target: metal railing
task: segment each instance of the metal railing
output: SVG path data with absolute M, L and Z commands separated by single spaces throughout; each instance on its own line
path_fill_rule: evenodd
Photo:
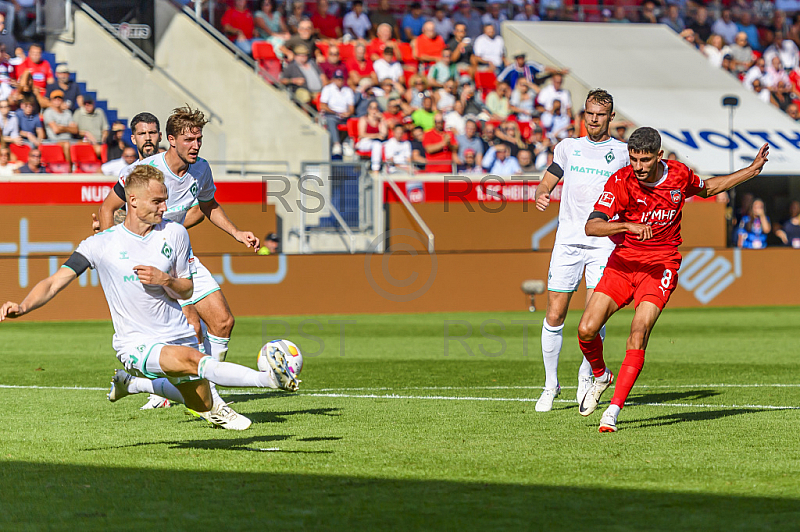
M 266 160 L 244 161 L 233 161 L 227 160 L 217 161 L 207 160 L 208 164 L 214 167 L 223 167 L 223 174 L 238 174 L 242 179 L 250 175 L 257 175 L 262 176 L 267 173 L 271 174 L 275 173 L 275 168 L 279 166 L 285 176 L 290 175 L 290 162 L 282 160 Z M 254 169 L 247 169 L 250 167 L 257 167 Z M 269 170 L 264 169 L 267 166 Z M 230 169 L 234 166 L 234 170 Z
M 408 199 L 405 194 L 391 177 L 387 175 L 383 176 L 383 178 L 389 185 L 400 200 L 403 205 L 427 237 L 428 243 L 427 249 L 429 254 L 434 254 L 434 235 L 430 229 Z

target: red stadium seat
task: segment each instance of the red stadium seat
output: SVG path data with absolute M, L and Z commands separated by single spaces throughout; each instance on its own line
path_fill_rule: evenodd
M 41 152 L 41 162 L 46 165 L 52 163 L 63 163 L 67 162 L 62 146 L 58 144 L 41 144 L 39 148 Z
M 254 58 L 263 70 L 262 75 L 267 81 L 274 84 L 278 82 L 282 68 L 280 59 L 276 54 L 273 47 L 270 43 L 263 41 L 257 41 L 253 43 L 252 52 Z
M 64 174 L 68 173 L 72 173 L 72 167 L 71 163 L 65 161 L 63 162 L 55 162 L 46 164 L 46 168 L 49 173 Z
M 70 151 L 71 159 L 75 167 L 75 173 L 97 173 L 100 169 L 101 163 L 97 156 L 93 145 L 89 143 L 75 143 L 70 146 Z
M 8 146 L 13 155 L 18 159 L 16 160 L 26 163 L 28 159 L 28 153 L 30 152 L 30 148 L 27 144 L 19 145 L 12 143 L 8 145 Z
M 327 42 L 320 41 L 316 41 L 315 45 L 322 55 L 327 59 L 328 51 L 330 44 Z M 341 49 L 340 51 L 340 59 L 341 57 Z
M 483 90 L 485 94 L 495 90 L 497 84 L 497 80 L 494 71 L 478 71 L 475 75 L 475 82 L 477 90 Z
M 75 168 L 74 173 L 79 173 L 94 174 L 101 173 L 101 164 L 98 160 L 97 162 L 88 162 L 80 163 L 76 164 Z
M 318 111 L 320 110 L 321 93 L 316 93 L 311 102 L 315 109 Z
M 102 146 L 101 151 L 101 159 L 102 163 L 108 162 L 108 145 L 104 143 Z
M 358 126 L 359 118 L 351 118 L 347 120 L 346 126 L 348 137 L 352 140 L 354 145 L 357 144 L 359 139 L 358 134 Z M 356 150 L 357 155 L 367 158 L 371 156 L 371 151 Z

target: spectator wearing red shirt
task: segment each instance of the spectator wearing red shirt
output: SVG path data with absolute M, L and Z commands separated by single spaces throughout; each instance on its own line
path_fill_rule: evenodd
M 457 151 L 458 145 L 452 133 L 444 130 L 444 118 L 442 114 L 438 113 L 434 119 L 434 128 L 425 133 L 422 141 L 426 154 L 427 160 L 431 162 L 437 162 L 441 164 L 428 164 L 426 168 L 426 172 L 433 173 L 448 173 L 452 172 L 452 164 L 457 162 Z
M 340 55 L 340 48 L 336 45 L 331 45 L 328 50 L 327 60 L 319 64 L 320 69 L 322 72 L 322 78 L 323 84 L 327 85 L 333 78 L 333 74 L 337 71 L 342 71 L 344 79 L 348 79 L 348 70 L 346 65 L 341 62 Z
M 386 23 L 382 23 L 376 30 L 376 37 L 369 42 L 368 49 L 369 58 L 374 61 L 383 57 L 383 52 L 386 47 L 390 47 L 394 49 L 395 53 L 395 57 L 402 57 L 396 41 L 392 37 L 392 26 Z
M 397 125 L 402 125 L 405 117 L 405 115 L 401 107 L 401 100 L 398 98 L 388 100 L 387 109 L 383 114 L 390 128 L 392 128 Z M 384 80 L 383 86 L 391 85 L 391 80 Z
M 441 59 L 442 51 L 446 48 L 446 44 L 441 36 L 436 34 L 434 22 L 429 21 L 424 23 L 421 34 L 411 42 L 412 51 L 415 59 L 426 64 L 431 64 L 435 63 Z
M 322 40 L 337 40 L 342 38 L 342 20 L 338 17 L 328 13 L 329 4 L 328 0 L 317 0 L 317 12 L 311 17 L 311 21 L 314 27 L 317 31 L 318 37 Z
M 377 76 L 374 70 L 372 61 L 367 58 L 366 53 L 366 47 L 362 44 L 357 44 L 354 50 L 354 57 L 349 60 L 346 64 L 349 74 L 349 79 L 348 83 L 352 88 L 357 87 L 360 80 L 367 77 L 371 78 L 374 84 L 378 84 Z
M 249 55 L 251 54 L 253 35 L 255 23 L 253 15 L 247 8 L 247 0 L 235 0 L 233 7 L 228 8 L 222 16 L 221 23 L 223 31 L 236 46 Z
M 22 76 L 25 72 L 30 71 L 33 81 L 33 85 L 41 89 L 45 89 L 47 85 L 55 82 L 55 80 L 50 64 L 42 59 L 42 47 L 36 44 L 32 44 L 29 49 L 28 56 L 21 64 L 16 67 L 16 73 L 18 78 Z

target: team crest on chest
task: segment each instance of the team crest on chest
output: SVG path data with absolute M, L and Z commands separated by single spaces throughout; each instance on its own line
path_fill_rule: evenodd
M 173 251 L 171 247 L 165 242 L 162 248 L 161 253 L 168 259 L 170 259 Z
M 610 164 L 615 158 L 613 151 L 609 151 L 605 156 L 605 159 L 608 164 Z
M 679 204 L 681 200 L 681 191 L 679 190 L 671 190 L 670 193 L 671 198 L 674 203 Z
M 190 188 L 190 193 L 191 193 L 193 197 L 197 197 L 197 192 L 198 188 L 197 183 L 193 183 Z

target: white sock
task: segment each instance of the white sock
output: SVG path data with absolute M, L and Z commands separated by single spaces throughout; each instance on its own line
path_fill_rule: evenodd
M 128 385 L 128 392 L 132 394 L 145 393 L 149 393 L 151 394 L 155 393 L 153 383 L 150 379 L 137 377 L 134 377 Z
M 224 362 L 226 358 L 229 344 L 230 338 L 218 337 L 210 334 L 205 335 L 208 339 L 210 346 L 210 350 L 205 353 L 211 356 L 215 359 Z
M 200 361 L 198 367 L 198 374 L 199 376 L 219 385 L 233 387 L 279 388 L 273 371 L 260 372 L 237 364 L 217 361 L 212 356 L 205 356 Z
M 549 325 L 545 317 L 543 324 L 541 340 L 546 379 L 545 384 L 545 388 L 556 388 L 558 385 L 558 378 L 557 373 L 559 356 L 563 342 L 563 324 L 557 328 Z
M 621 410 L 621 407 L 617 405 L 613 404 L 608 407 L 607 412 L 609 412 L 613 414 L 615 418 L 617 417 Z
M 606 334 L 606 326 L 604 325 L 600 328 L 599 335 L 602 341 L 604 342 Z
M 155 394 L 168 399 L 174 402 L 185 404 L 185 401 L 179 389 L 166 378 L 161 378 L 151 381 Z

